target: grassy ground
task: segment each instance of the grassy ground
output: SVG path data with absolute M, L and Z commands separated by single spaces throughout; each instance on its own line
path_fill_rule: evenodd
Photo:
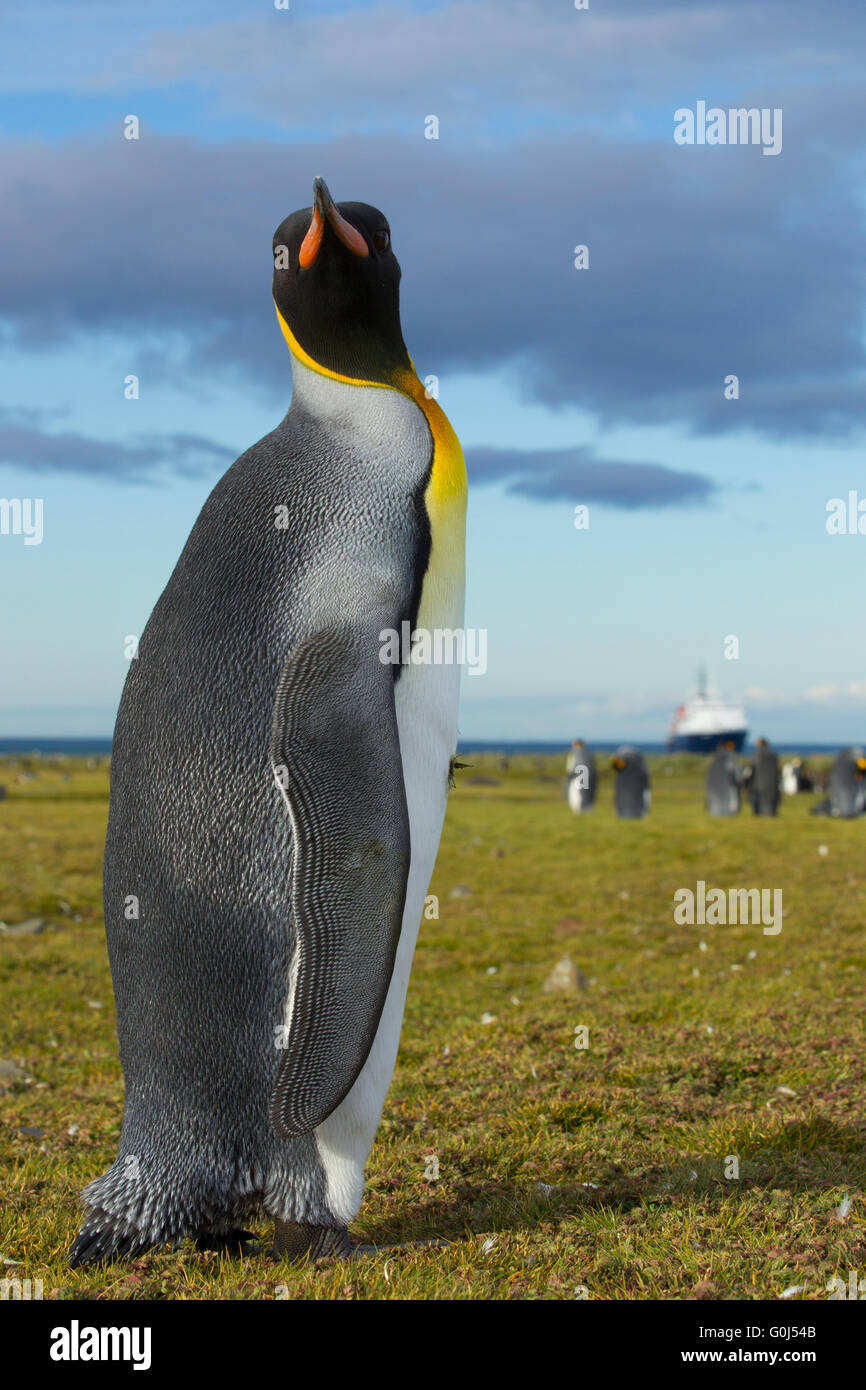
M 803 1298 L 825 1298 L 828 1279 L 866 1270 L 866 1130 L 863 1107 L 866 823 L 809 818 L 810 797 L 785 799 L 779 819 L 713 821 L 703 812 L 701 761 L 653 759 L 654 805 L 646 823 L 617 823 L 607 776 L 594 814 L 575 818 L 562 798 L 561 759 L 514 759 L 505 773 L 491 757 L 458 774 L 431 891 L 439 897 L 439 919 L 424 922 L 410 990 L 400 1059 L 368 1170 L 367 1196 L 353 1235 L 378 1245 L 447 1237 L 449 1248 L 414 1248 L 296 1268 L 180 1247 L 102 1271 L 68 1271 L 63 1258 L 77 1230 L 79 1190 L 114 1158 L 123 1100 L 100 904 L 101 848 L 107 809 L 107 763 L 4 761 L 0 769 L 9 796 L 0 805 L 0 920 L 45 916 L 52 928 L 34 937 L 0 937 L 0 1057 L 16 1062 L 30 1080 L 3 1081 L 0 1141 L 0 1249 L 11 1276 L 42 1278 L 46 1298 L 777 1298 L 790 1286 L 804 1286 Z M 675 926 L 672 895 L 702 878 L 710 886 L 780 888 L 784 898 L 784 930 L 768 937 L 759 925 Z M 572 994 L 545 993 L 542 982 L 564 955 L 581 971 L 580 988 Z M 588 1029 L 588 1048 L 574 1047 L 579 1025 Z

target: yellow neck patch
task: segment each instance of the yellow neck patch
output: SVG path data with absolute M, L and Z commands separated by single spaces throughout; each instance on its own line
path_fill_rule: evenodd
M 310 370 L 342 383 L 360 387 L 376 387 L 396 390 L 413 400 L 425 415 L 433 438 L 434 450 L 430 481 L 425 496 L 429 506 L 431 501 L 439 505 L 460 501 L 465 508 L 467 485 L 465 464 L 461 446 L 449 421 L 436 400 L 429 396 L 414 370 L 405 368 L 396 370 L 392 383 L 378 382 L 349 377 L 322 366 L 311 357 L 298 342 L 279 310 L 275 305 L 278 321 L 291 353 Z

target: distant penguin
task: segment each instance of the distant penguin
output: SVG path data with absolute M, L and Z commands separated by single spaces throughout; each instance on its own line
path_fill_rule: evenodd
M 597 781 L 596 764 L 594 756 L 582 740 L 574 740 L 567 761 L 568 778 L 566 795 L 570 806 L 576 814 L 593 809 L 595 801 Z
M 757 739 L 756 750 L 748 783 L 748 796 L 755 815 L 776 816 L 780 799 L 778 757 L 764 738 Z
M 814 780 L 803 759 L 796 757 L 782 764 L 781 775 L 781 787 L 783 794 L 792 795 L 814 791 Z
M 394 1068 L 413 951 L 442 825 L 456 740 L 459 666 L 451 661 L 398 663 L 397 633 L 462 628 L 466 483 L 462 450 L 445 416 L 417 377 L 403 341 L 398 304 L 399 271 L 385 215 L 364 203 L 334 204 L 322 179 L 315 180 L 314 205 L 287 217 L 274 236 L 274 300 L 290 354 L 294 386 L 290 411 L 276 429 L 242 455 L 213 490 L 143 633 L 125 685 L 114 735 L 104 880 L 105 918 L 126 1089 L 118 1158 L 86 1191 L 87 1217 L 69 1258 L 73 1266 L 132 1253 L 190 1234 L 231 1243 L 240 1223 L 267 1216 L 276 1223 L 275 1253 L 292 1257 L 349 1252 L 347 1227 L 362 1203 L 364 1169 Z
M 651 793 L 649 773 L 644 757 L 637 749 L 623 745 L 611 759 L 611 765 L 616 773 L 614 793 L 615 808 L 617 816 L 624 819 L 642 819 L 648 814 L 651 802 Z
M 781 790 L 784 795 L 796 795 L 799 791 L 799 783 L 797 767 L 797 760 L 789 760 L 782 765 L 781 772 Z
M 730 744 L 719 748 L 709 766 L 706 779 L 706 803 L 709 814 L 716 817 L 728 817 L 737 815 L 740 811 L 741 799 L 741 777 L 738 759 Z
M 841 818 L 854 818 L 866 813 L 866 757 L 861 747 L 843 749 L 834 760 L 827 779 L 828 798 L 813 809 L 813 814 L 825 814 Z
M 812 793 L 815 789 L 815 782 L 813 774 L 804 760 L 798 758 L 794 759 L 798 793 Z

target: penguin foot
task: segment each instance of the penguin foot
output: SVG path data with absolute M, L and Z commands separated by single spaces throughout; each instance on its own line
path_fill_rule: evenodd
M 136 1230 L 121 1234 L 111 1229 L 85 1229 L 79 1234 L 69 1254 L 68 1263 L 71 1269 L 89 1264 L 106 1264 L 116 1259 L 141 1255 L 152 1247 L 152 1242 L 144 1240 Z
M 294 1261 L 306 1258 L 317 1259 L 333 1256 L 344 1258 L 353 1254 L 346 1226 L 334 1228 L 318 1225 L 283 1221 L 278 1219 L 275 1223 L 274 1245 L 269 1253 L 276 1259 Z
M 199 1250 L 226 1251 L 232 1253 L 258 1253 L 257 1247 L 253 1244 L 256 1240 L 255 1233 L 236 1227 L 217 1232 L 205 1230 L 197 1232 L 194 1238 L 196 1246 Z

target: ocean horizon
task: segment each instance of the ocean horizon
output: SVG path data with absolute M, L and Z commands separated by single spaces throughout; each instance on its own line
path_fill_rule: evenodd
M 33 737 L 0 738 L 0 756 L 105 756 L 111 753 L 112 737 Z M 504 740 L 484 741 L 467 739 L 458 741 L 458 754 L 465 754 L 542 755 L 568 752 L 570 739 L 558 741 Z M 851 746 L 851 742 L 820 743 L 789 739 L 774 745 L 780 752 L 821 755 L 834 753 L 843 747 Z M 616 740 L 603 739 L 586 741 L 591 748 L 600 752 L 614 751 L 625 744 L 648 754 L 662 754 L 667 751 L 665 742 L 633 741 L 624 737 Z M 750 751 L 754 745 L 747 743 L 743 751 Z

